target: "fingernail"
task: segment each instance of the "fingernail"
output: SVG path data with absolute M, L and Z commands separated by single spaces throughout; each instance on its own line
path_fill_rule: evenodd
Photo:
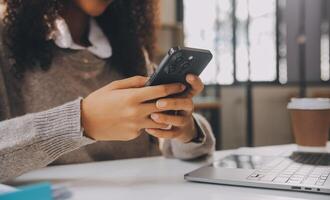
M 186 86 L 182 84 L 181 86 L 181 90 L 185 90 L 186 88 Z
M 147 129 L 149 128 L 145 129 L 146 132 L 151 133 L 154 131 L 151 129 Z
M 189 81 L 194 81 L 195 79 L 196 78 L 192 75 L 188 75 L 188 77 L 187 77 Z
M 166 107 L 167 103 L 164 101 L 159 100 L 158 102 L 157 100 L 157 104 L 156 102 L 157 107 L 162 108 Z
M 155 120 L 159 119 L 159 115 L 157 114 L 151 114 L 151 118 Z

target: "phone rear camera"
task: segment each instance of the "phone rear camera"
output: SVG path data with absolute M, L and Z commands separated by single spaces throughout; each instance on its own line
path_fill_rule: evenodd
M 183 60 L 183 57 L 180 56 L 176 58 L 175 61 L 176 64 L 180 64 Z
M 189 64 L 190 66 L 189 62 L 184 62 L 180 67 L 179 73 L 183 73 L 189 69 Z
M 189 63 L 187 62 L 183 63 L 182 66 L 183 70 L 189 68 Z

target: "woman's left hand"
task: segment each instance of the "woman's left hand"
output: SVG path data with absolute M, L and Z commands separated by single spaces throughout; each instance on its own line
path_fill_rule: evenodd
M 192 75 L 190 74 L 186 76 L 186 80 L 191 86 L 190 90 L 185 94 L 179 97 L 173 98 L 165 98 L 157 100 L 156 105 L 159 110 L 167 111 L 170 110 L 178 111 L 178 115 L 170 115 L 163 112 L 155 113 L 151 114 L 151 118 L 156 122 L 162 124 L 166 124 L 173 127 L 169 130 L 157 129 L 146 129 L 146 132 L 158 138 L 163 138 L 170 139 L 174 138 L 184 143 L 191 141 L 197 134 L 197 129 L 192 115 L 194 108 L 194 106 L 192 98 L 198 94 L 204 89 L 204 85 L 198 76 Z

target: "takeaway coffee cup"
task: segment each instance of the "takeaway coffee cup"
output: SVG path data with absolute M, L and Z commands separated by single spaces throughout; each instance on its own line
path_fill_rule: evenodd
M 297 144 L 302 147 L 325 147 L 328 140 L 330 125 L 330 98 L 292 98 L 287 107 L 290 112 L 294 137 Z

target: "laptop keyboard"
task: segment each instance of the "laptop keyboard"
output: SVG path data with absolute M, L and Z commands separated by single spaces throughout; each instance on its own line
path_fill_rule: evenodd
M 276 158 L 265 164 L 261 166 L 250 175 L 246 178 L 249 180 L 278 183 L 299 184 L 304 184 L 320 186 L 324 185 L 330 174 L 330 154 L 326 153 L 311 153 L 295 152 L 288 158 Z

